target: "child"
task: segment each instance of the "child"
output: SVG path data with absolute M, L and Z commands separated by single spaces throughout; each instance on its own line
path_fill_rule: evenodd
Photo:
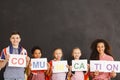
M 4 80 L 24 80 L 24 68 L 22 67 L 9 67 L 8 64 L 9 59 L 10 55 L 10 54 L 23 55 L 27 55 L 27 52 L 26 51 L 23 47 L 19 44 L 21 40 L 19 32 L 12 32 L 10 36 L 10 40 L 11 44 L 7 47 L 2 50 L 1 55 L 1 59 L 2 59 L 4 60 L 0 61 L 0 65 L 1 63 L 0 68 L 2 68 L 6 66 L 4 74 Z M 27 56 L 26 59 L 26 60 L 27 65 L 29 61 L 29 57 Z
M 45 80 L 45 78 L 49 71 L 49 63 L 48 66 L 48 70 L 31 70 L 30 68 L 31 66 L 31 62 L 28 67 L 28 71 L 27 69 L 28 75 L 28 80 Z M 42 54 L 42 51 L 40 47 L 38 46 L 34 46 L 36 47 L 33 47 L 31 51 L 32 53 L 33 58 L 37 58 L 35 59 L 40 58 L 41 58 Z
M 90 58 L 90 60 L 100 60 L 113 61 L 114 60 L 111 54 L 110 53 L 110 46 L 109 45 L 105 40 L 101 39 L 97 39 L 92 43 L 91 48 L 92 52 Z M 92 80 L 110 80 L 110 79 L 115 77 L 116 75 L 116 74 L 113 70 L 110 74 L 110 72 L 104 72 L 94 71 L 96 72 L 91 72 L 90 74 L 92 78 Z
M 56 48 L 53 53 L 54 59 L 49 62 L 50 63 L 51 69 L 49 75 L 50 76 L 51 76 L 49 80 L 65 80 L 66 78 L 66 73 L 64 72 L 56 73 L 52 73 L 52 67 L 53 69 L 52 62 L 53 61 L 61 61 L 63 54 L 62 49 L 60 48 Z M 67 66 L 67 65 L 66 64 L 66 66 Z
M 70 80 L 84 80 L 84 73 L 81 71 L 72 71 L 72 66 L 70 66 L 68 74 L 68 77 L 70 77 Z M 79 60 L 81 56 L 81 52 L 80 48 L 77 47 L 72 50 L 72 55 L 74 60 Z M 71 64 L 70 63 L 70 65 L 71 65 Z

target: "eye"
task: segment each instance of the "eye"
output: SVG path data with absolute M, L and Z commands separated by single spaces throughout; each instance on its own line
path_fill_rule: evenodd
M 15 39 L 13 36 L 11 39 Z

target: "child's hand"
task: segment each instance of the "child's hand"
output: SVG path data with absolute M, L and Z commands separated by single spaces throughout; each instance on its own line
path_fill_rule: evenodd
M 87 64 L 88 71 L 90 68 L 90 64 Z
M 69 65 L 67 65 L 66 66 L 69 70 Z
M 72 68 L 72 66 L 66 65 L 66 67 L 67 67 L 69 72 L 71 72 Z
M 95 76 L 99 75 L 99 71 L 95 71 L 94 74 Z
M 26 66 L 28 66 L 30 61 L 30 57 L 28 56 L 26 56 Z
M 5 56 L 5 60 L 0 60 L 0 71 L 1 69 L 1 68 L 5 67 L 5 66 L 9 60 L 10 56 L 11 55 L 7 54 Z
M 89 72 L 90 66 L 91 65 L 87 64 L 87 69 L 86 73 Z
M 72 66 L 69 66 L 69 71 L 72 71 Z
M 116 77 L 117 73 L 116 75 L 116 72 L 112 71 L 110 74 L 110 75 L 112 78 Z
M 85 74 L 86 76 L 89 72 L 90 66 L 91 65 L 87 64 L 87 72 L 86 70 Z
M 26 62 L 29 62 L 30 61 L 30 57 L 28 55 L 26 58 Z
M 28 65 L 31 70 L 31 68 L 32 64 L 30 62 L 29 65 Z
M 8 61 L 9 61 L 10 55 L 8 54 L 5 55 L 5 60 Z

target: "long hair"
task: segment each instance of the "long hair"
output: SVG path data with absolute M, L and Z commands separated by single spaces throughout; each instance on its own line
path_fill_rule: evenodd
M 110 46 L 107 41 L 106 41 L 103 39 L 95 39 L 97 40 L 93 41 L 93 44 L 92 42 L 90 49 L 91 47 L 92 52 L 91 53 L 89 61 L 90 60 L 99 60 L 99 54 L 97 50 L 97 44 L 99 43 L 103 43 L 105 47 L 105 52 L 104 50 L 105 54 L 106 54 L 111 56 L 114 57 L 111 55 L 111 51 L 110 53 L 111 49 Z

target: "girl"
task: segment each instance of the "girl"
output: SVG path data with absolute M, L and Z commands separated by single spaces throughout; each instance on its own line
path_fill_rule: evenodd
M 90 60 L 100 60 L 113 61 L 114 60 L 111 54 L 110 53 L 110 47 L 108 43 L 106 41 L 102 39 L 97 39 L 92 43 L 91 48 L 92 52 L 90 58 Z M 116 76 L 116 73 L 114 71 L 110 73 L 106 72 L 102 72 L 96 71 L 95 72 L 91 72 L 90 74 L 92 78 L 92 80 L 110 80 L 110 78 L 112 78 Z
M 49 62 L 51 66 L 51 69 L 49 75 L 50 76 L 49 80 L 65 80 L 66 76 L 66 73 L 64 72 L 56 73 L 52 73 L 52 67 L 53 69 L 52 62 L 53 61 L 60 61 L 62 59 L 63 53 L 61 48 L 56 48 L 53 53 L 54 59 Z
M 68 76 L 70 79 L 71 80 L 84 80 L 84 73 L 81 71 L 72 71 L 72 66 L 70 66 L 68 74 Z M 72 55 L 74 60 L 79 60 L 81 56 L 81 52 L 80 48 L 77 47 L 72 50 Z M 71 65 L 71 64 L 70 63 L 70 65 Z
M 30 69 L 31 65 L 32 64 L 29 64 L 27 72 L 28 74 L 28 80 L 45 80 L 45 78 L 49 71 L 49 64 L 46 65 L 48 65 L 48 69 L 46 70 L 32 70 Z M 31 51 L 32 53 L 33 58 L 41 58 L 42 54 L 42 49 L 41 51 L 40 47 L 36 46 L 34 47 L 33 47 Z

